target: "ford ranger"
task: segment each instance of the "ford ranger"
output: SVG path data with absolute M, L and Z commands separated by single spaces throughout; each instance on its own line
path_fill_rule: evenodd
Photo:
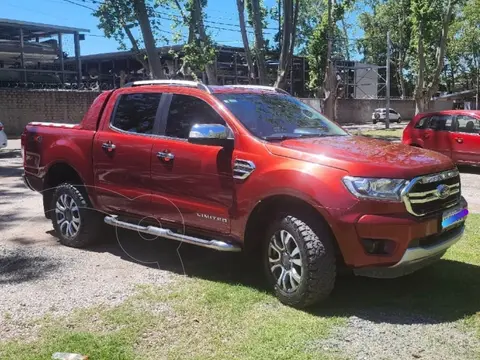
M 352 135 L 318 112 L 282 90 L 259 86 L 207 86 L 201 83 L 175 80 L 138 81 L 119 89 L 101 93 L 93 103 L 80 124 L 29 123 L 23 132 L 24 181 L 29 188 L 42 193 L 45 217 L 50 218 L 61 244 L 74 247 L 86 246 L 102 235 L 101 227 L 109 225 L 222 251 L 241 251 L 261 256 L 266 277 L 281 302 L 301 309 L 326 298 L 334 287 L 338 268 L 348 267 L 357 275 L 390 278 L 408 274 L 437 260 L 462 236 L 468 209 L 461 192 L 459 172 L 448 157 L 428 150 Z

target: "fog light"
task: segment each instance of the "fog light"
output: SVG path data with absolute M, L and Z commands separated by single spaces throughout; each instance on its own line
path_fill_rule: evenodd
M 362 242 L 365 249 L 367 253 L 371 254 L 384 255 L 393 253 L 393 252 L 395 248 L 395 244 L 393 241 L 385 239 L 362 239 Z

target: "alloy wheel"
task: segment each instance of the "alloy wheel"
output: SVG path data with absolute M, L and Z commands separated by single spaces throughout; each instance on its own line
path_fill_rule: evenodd
M 57 200 L 55 210 L 57 223 L 59 226 L 60 231 L 62 235 L 68 238 L 74 238 L 79 232 L 81 223 L 80 212 L 79 208 L 74 199 L 70 196 L 66 194 L 62 194 Z
M 302 256 L 298 245 L 293 235 L 285 230 L 278 230 L 271 238 L 269 243 L 268 252 L 269 268 L 276 281 L 277 285 L 285 292 L 292 292 L 296 291 L 300 284 L 302 279 L 303 270 L 302 269 Z

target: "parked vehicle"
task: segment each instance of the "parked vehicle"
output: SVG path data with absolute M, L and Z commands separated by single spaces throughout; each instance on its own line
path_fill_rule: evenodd
M 6 133 L 5 133 L 3 124 L 0 121 L 0 149 L 6 147 L 8 143 L 8 141 Z
M 284 303 L 299 308 L 311 305 L 327 297 L 334 287 L 338 267 L 346 266 L 359 275 L 378 277 L 395 277 L 410 273 L 439 259 L 463 234 L 468 205 L 461 195 L 459 173 L 450 159 L 438 153 L 351 135 L 310 107 L 281 90 L 258 86 L 209 86 L 187 81 L 160 80 L 136 82 L 120 89 L 105 92 L 98 96 L 80 124 L 28 123 L 22 136 L 26 186 L 42 193 L 45 216 L 50 219 L 61 243 L 75 247 L 86 246 L 104 233 L 98 228 L 102 223 L 222 251 L 244 251 L 251 256 L 261 255 L 265 274 L 279 299 Z
M 430 149 L 441 153 L 449 157 L 457 164 L 476 165 L 480 165 L 480 111 L 462 110 L 450 110 L 444 111 L 418 114 L 407 126 L 404 130 L 402 140 L 404 144 Z
M 379 109 L 375 109 L 372 115 L 373 124 L 375 124 L 378 122 L 385 122 L 386 120 L 386 116 L 387 112 L 385 108 L 378 108 Z M 389 120 L 390 122 L 394 122 L 401 123 L 402 119 L 400 114 L 394 110 L 393 109 L 389 109 Z

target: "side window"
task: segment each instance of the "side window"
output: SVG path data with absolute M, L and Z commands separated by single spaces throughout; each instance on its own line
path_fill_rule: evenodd
M 397 112 L 393 110 L 389 110 L 389 113 L 392 114 L 397 115 Z
M 162 93 L 136 93 L 134 94 L 125 94 L 120 97 L 113 117 L 111 123 L 114 127 L 124 131 L 145 134 L 152 134 L 157 111 Z
M 428 128 L 438 131 L 450 131 L 452 128 L 452 124 L 453 120 L 452 116 L 448 115 L 438 115 L 431 117 L 428 126 Z
M 202 100 L 192 96 L 184 95 L 174 94 L 170 105 L 165 132 L 165 135 L 171 137 L 187 139 L 192 126 L 195 124 L 220 124 L 225 125 L 225 122 L 219 114 L 208 104 Z
M 461 115 L 457 116 L 457 132 L 470 133 L 479 133 L 480 131 L 480 120 L 477 119 L 470 116 L 464 115 Z
M 420 119 L 415 126 L 416 129 L 424 129 L 426 128 L 430 118 L 428 117 L 424 117 Z

